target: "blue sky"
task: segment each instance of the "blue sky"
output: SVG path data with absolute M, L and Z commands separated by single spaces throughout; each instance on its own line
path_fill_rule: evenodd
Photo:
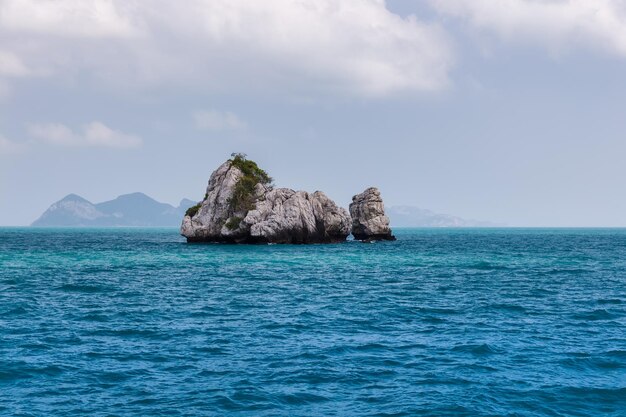
M 211 171 L 234 151 L 245 152 L 269 171 L 280 186 L 324 192 L 346 207 L 353 195 L 371 185 L 379 186 L 387 205 L 412 205 L 461 216 L 520 226 L 626 226 L 626 195 L 622 192 L 626 166 L 626 0 L 344 0 L 271 0 L 260 2 L 237 0 L 190 0 L 186 2 L 123 0 L 4 0 L 0 2 L 0 225 L 28 225 L 51 203 L 74 192 L 96 203 L 138 190 L 175 205 L 181 198 L 201 199 Z

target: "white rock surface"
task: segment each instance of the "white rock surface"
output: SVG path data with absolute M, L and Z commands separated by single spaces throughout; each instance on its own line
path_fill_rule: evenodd
M 385 214 L 384 204 L 378 189 L 374 187 L 370 187 L 360 194 L 355 195 L 352 202 L 349 207 L 352 220 L 352 234 L 356 240 L 395 240 L 389 225 L 389 219 Z
M 296 191 L 285 188 L 279 188 L 268 192 L 257 202 L 256 209 L 249 212 L 243 222 L 250 226 L 250 235 L 254 240 L 281 243 L 315 243 L 344 241 L 350 232 L 350 218 L 348 212 L 344 209 L 339 207 L 323 193 L 319 191 L 312 194 L 302 191 Z
M 201 206 L 198 211 L 193 217 L 185 216 L 181 226 L 181 234 L 192 241 L 225 241 L 235 239 L 239 236 L 237 233 L 228 229 L 228 233 L 223 233 L 226 223 L 231 217 L 236 216 L 243 218 L 246 213 L 237 213 L 232 210 L 230 206 L 230 199 L 233 195 L 234 188 L 239 180 L 243 177 L 243 173 L 237 168 L 231 165 L 230 161 L 226 161 L 212 173 L 206 190 L 205 199 L 201 202 Z
M 339 207 L 323 193 L 319 191 L 312 194 L 302 191 L 296 191 L 285 188 L 272 189 L 258 184 L 255 190 L 256 194 L 255 208 L 247 212 L 233 212 L 230 201 L 237 183 L 243 177 L 243 173 L 227 161 L 212 174 L 207 188 L 206 197 L 203 201 L 199 210 L 193 217 L 185 216 L 181 226 L 181 234 L 191 242 L 232 242 L 253 243 L 257 242 L 278 243 L 319 243 L 344 241 L 350 232 L 351 219 L 347 211 Z M 226 224 L 234 217 L 241 220 L 237 229 L 231 230 Z

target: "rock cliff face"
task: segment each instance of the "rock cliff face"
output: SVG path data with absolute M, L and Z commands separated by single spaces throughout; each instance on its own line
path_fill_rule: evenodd
M 182 222 L 181 233 L 190 242 L 274 243 L 324 243 L 344 241 L 350 232 L 351 220 L 347 211 L 339 207 L 322 192 L 310 193 L 283 188 L 273 189 L 269 184 L 272 180 L 253 163 L 240 156 L 234 158 L 224 163 L 211 175 L 204 200 L 199 205 L 189 209 Z
M 295 191 L 284 187 L 267 192 L 257 200 L 256 208 L 248 213 L 242 222 L 249 229 L 250 237 L 255 241 L 281 243 L 316 243 L 344 241 L 350 232 L 350 218 L 346 210 L 339 207 L 323 193 L 319 191 L 311 194 L 303 191 Z
M 229 219 L 243 216 L 245 213 L 237 212 L 231 206 L 230 202 L 233 197 L 236 184 L 244 175 L 241 170 L 233 166 L 230 159 L 212 173 L 206 191 L 204 200 L 197 206 L 188 210 L 181 226 L 181 234 L 186 237 L 188 241 L 212 241 L 217 242 L 238 240 L 238 234 L 226 226 Z
M 372 187 L 359 194 L 355 195 L 352 202 L 349 207 L 352 220 L 352 234 L 356 240 L 364 240 L 368 241 L 379 240 L 394 240 L 396 239 L 392 234 L 389 224 L 389 219 L 385 214 L 383 201 L 377 188 Z

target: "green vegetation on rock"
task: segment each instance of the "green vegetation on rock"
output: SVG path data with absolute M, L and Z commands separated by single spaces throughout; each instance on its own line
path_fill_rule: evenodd
M 232 153 L 230 159 L 232 166 L 236 167 L 241 170 L 245 177 L 251 178 L 256 180 L 256 182 L 266 185 L 270 184 L 273 181 L 271 177 L 253 161 L 248 159 L 246 155 L 242 153 Z
M 197 214 L 201 206 L 201 203 L 199 203 L 187 209 L 185 215 L 188 216 L 192 217 Z
M 230 230 L 235 230 L 240 227 L 239 226 L 242 220 L 243 220 L 241 217 L 233 216 L 225 223 L 226 227 Z
M 243 177 L 237 182 L 232 196 L 229 201 L 230 207 L 233 212 L 246 212 L 255 208 L 255 188 L 258 183 L 262 184 L 266 186 L 271 186 L 272 178 L 252 160 L 248 160 L 245 154 L 239 153 L 232 153 L 230 161 L 232 166 L 238 168 L 243 173 Z
M 201 207 L 202 203 L 201 201 L 200 203 L 188 208 L 186 211 L 185 215 L 188 216 L 192 217 L 197 214 L 197 213 Z M 205 193 L 203 200 L 204 202 L 208 197 L 208 193 Z

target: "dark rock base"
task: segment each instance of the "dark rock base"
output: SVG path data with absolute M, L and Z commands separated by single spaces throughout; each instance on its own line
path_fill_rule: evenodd
M 273 240 L 269 240 L 264 238 L 257 238 L 250 236 L 235 238 L 221 236 L 217 237 L 213 236 L 209 237 L 187 237 L 187 243 L 215 243 L 238 244 L 317 244 L 338 243 L 345 242 L 347 238 L 347 235 L 343 236 L 337 236 L 315 237 L 310 236 L 306 238 L 295 236 L 285 236 L 285 237 Z
M 355 240 L 366 242 L 379 241 L 393 241 L 397 240 L 396 237 L 391 234 L 364 235 L 357 234 L 353 236 Z

